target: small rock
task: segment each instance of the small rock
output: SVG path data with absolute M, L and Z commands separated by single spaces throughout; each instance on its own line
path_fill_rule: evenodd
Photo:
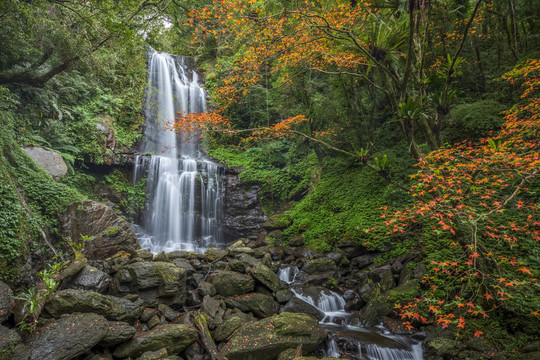
M 149 351 L 142 354 L 138 359 L 139 360 L 162 360 L 167 357 L 168 353 L 166 348 L 165 348 L 154 351 Z
M 158 307 L 159 312 L 164 315 L 167 320 L 172 322 L 172 321 L 176 320 L 179 316 L 179 313 L 175 311 L 168 306 L 164 304 L 159 304 Z
M 15 347 L 21 340 L 21 339 L 16 330 L 7 328 L 1 325 L 0 326 L 0 359 L 5 360 L 10 359 L 12 354 L 14 353 Z
M 228 262 L 228 264 L 226 270 L 233 271 L 240 273 L 245 273 L 246 271 L 246 265 L 245 263 L 241 261 L 236 259 L 233 259 Z
M 158 310 L 153 308 L 145 308 L 140 318 L 141 321 L 145 322 L 149 321 L 152 317 L 158 313 Z
M 201 281 L 200 283 L 199 281 L 198 287 L 200 294 L 203 296 L 207 295 L 212 296 L 216 295 L 217 291 L 214 285 L 211 283 L 203 281 Z
M 108 290 L 112 282 L 112 278 L 108 274 L 93 267 L 87 264 L 83 269 L 70 279 L 67 283 L 66 288 L 78 290 L 82 290 L 93 291 L 101 293 L 106 293 Z
M 270 254 L 273 261 L 277 261 L 282 259 L 284 257 L 285 253 L 283 248 L 281 247 L 271 247 L 273 248 L 269 248 L 268 251 Z
M 135 335 L 136 331 L 135 327 L 132 326 L 127 323 L 123 322 L 109 322 L 108 325 L 109 326 L 108 331 L 104 338 L 100 341 L 99 345 L 107 347 L 117 345 L 129 340 Z
M 68 169 L 62 157 L 59 153 L 51 151 L 46 150 L 38 147 L 24 147 L 23 149 L 32 160 L 42 168 L 50 175 L 57 180 L 63 176 L 67 174 Z
M 135 251 L 136 255 L 145 261 L 152 261 L 154 257 L 154 256 L 150 251 L 142 249 L 139 249 Z
M 160 252 L 154 256 L 153 261 L 160 262 L 168 262 L 170 261 L 168 256 L 164 251 Z
M 157 315 L 155 315 L 147 322 L 149 329 L 152 329 L 161 324 L 161 318 Z

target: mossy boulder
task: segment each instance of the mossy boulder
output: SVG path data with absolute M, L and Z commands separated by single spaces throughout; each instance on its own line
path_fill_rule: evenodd
M 231 271 L 220 270 L 213 273 L 208 277 L 207 281 L 213 284 L 216 288 L 217 294 L 225 296 L 229 296 L 242 295 L 250 292 L 254 290 L 254 280 L 248 275 L 243 274 Z
M 224 257 L 227 255 L 227 251 L 225 250 L 214 248 L 208 248 L 204 254 L 205 259 L 208 261 L 212 262 Z
M 6 284 L 0 281 L 0 323 L 4 322 L 10 315 L 11 311 L 14 301 L 12 297 L 13 293 L 10 287 Z
M 87 352 L 102 340 L 108 332 L 108 321 L 101 316 L 94 314 L 76 314 L 48 324 L 40 331 L 33 336 L 28 345 L 30 356 L 29 360 L 68 360 L 77 358 Z
M 178 267 L 171 263 L 163 262 L 138 262 L 121 267 L 114 278 L 115 291 L 120 295 L 137 293 L 148 305 L 153 305 L 161 303 L 168 305 L 184 305 L 186 300 L 186 286 L 187 270 Z
M 15 329 L 9 329 L 5 327 L 0 325 L 0 360 L 8 360 L 12 359 L 12 355 L 14 352 L 16 345 L 22 340 Z
M 327 335 L 325 330 L 321 327 L 316 319 L 304 314 L 287 313 L 284 313 L 252 323 L 248 324 L 235 333 L 227 343 L 220 351 L 221 355 L 226 357 L 230 360 L 275 360 L 285 350 L 302 345 L 304 353 L 309 353 L 315 350 L 319 344 L 323 342 Z
M 248 269 L 248 272 L 251 276 L 264 285 L 264 286 L 273 291 L 277 291 L 281 286 L 281 282 L 277 274 L 272 271 L 271 269 L 264 265 L 261 264 L 254 267 Z
M 264 294 L 258 293 L 253 293 L 235 297 L 226 299 L 227 305 L 231 307 L 236 308 L 244 312 L 250 312 L 254 315 L 259 318 L 265 318 L 271 316 L 275 314 L 279 311 L 279 304 L 270 296 Z
M 218 342 L 226 341 L 236 330 L 245 325 L 255 320 L 255 318 L 251 315 L 239 312 L 230 316 L 219 326 L 215 329 L 214 334 L 214 340 Z
M 100 315 L 110 320 L 119 321 L 126 321 L 132 323 L 138 320 L 144 310 L 142 301 L 133 302 L 129 300 L 101 294 L 96 292 L 70 289 L 55 292 L 45 305 L 45 310 L 53 317 L 58 318 L 64 314 L 69 314 L 77 312 L 82 313 L 92 313 Z
M 322 258 L 320 259 L 315 259 L 307 261 L 303 267 L 303 271 L 310 275 L 325 273 L 331 271 L 336 271 L 337 267 L 335 263 L 332 259 L 326 258 Z
M 155 351 L 165 348 L 169 355 L 178 354 L 190 345 L 195 342 L 198 336 L 197 332 L 194 328 L 187 325 L 170 324 L 157 327 L 157 328 L 151 331 L 139 333 L 129 341 L 117 347 L 113 354 L 117 358 L 136 358 L 149 351 Z
M 129 340 L 134 336 L 136 332 L 136 328 L 125 322 L 109 322 L 108 325 L 109 326 L 108 331 L 104 338 L 100 341 L 99 345 L 104 346 L 112 346 L 117 345 Z
M 266 222 L 264 223 L 263 227 L 268 230 L 273 230 L 284 229 L 291 225 L 292 221 L 290 217 L 286 215 L 282 214 L 278 214 L 268 218 Z

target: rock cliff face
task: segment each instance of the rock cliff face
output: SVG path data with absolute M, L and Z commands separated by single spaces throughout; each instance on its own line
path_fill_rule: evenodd
M 261 228 L 267 218 L 261 207 L 258 194 L 259 186 L 248 186 L 244 185 L 239 177 L 239 175 L 244 169 L 232 167 L 227 169 L 224 179 L 224 188 L 225 190 L 222 223 L 225 237 L 231 239 L 248 236 Z

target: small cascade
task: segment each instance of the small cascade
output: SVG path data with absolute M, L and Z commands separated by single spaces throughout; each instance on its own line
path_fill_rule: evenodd
M 324 352 L 324 356 L 327 357 L 334 357 L 339 358 L 340 354 L 338 345 L 335 339 L 330 335 L 329 335 L 327 340 L 326 345 Z
M 142 176 L 147 176 L 147 189 L 149 196 L 144 213 L 144 218 L 138 226 L 134 226 L 142 248 L 155 253 L 162 251 L 185 250 L 203 252 L 208 246 L 219 246 L 221 239 L 220 221 L 222 205 L 222 181 L 223 169 L 205 158 L 202 153 L 199 142 L 189 139 L 198 137 L 188 133 L 185 137 L 178 137 L 173 131 L 164 129 L 173 122 L 177 113 L 205 112 L 206 108 L 206 96 L 195 72 L 187 67 L 185 58 L 151 50 L 148 55 L 148 82 L 145 104 L 145 116 L 146 120 L 145 137 L 142 148 L 143 153 L 147 155 L 137 157 L 134 172 L 134 180 L 138 181 Z
M 421 355 L 409 350 L 401 349 L 380 347 L 380 346 L 373 344 L 368 344 L 366 347 L 366 354 L 369 360 L 420 360 L 424 358 Z M 420 355 L 420 357 L 417 356 Z
M 322 288 L 319 293 L 315 288 L 304 289 L 294 285 L 290 289 L 295 297 L 315 307 L 325 315 L 319 323 L 325 327 L 329 334 L 323 350 L 323 356 L 340 358 L 341 354 L 340 345 L 346 347 L 343 353 L 360 360 L 423 360 L 422 344 L 404 336 L 398 336 L 393 334 L 381 327 L 374 329 L 351 325 L 351 314 L 345 310 L 346 301 L 336 292 Z M 280 269 L 278 273 L 280 280 L 292 285 L 296 276 L 299 272 L 298 268 L 293 266 Z
M 299 271 L 298 267 L 294 266 L 288 266 L 290 267 L 282 268 L 278 271 L 278 275 L 280 280 L 286 282 L 284 283 L 290 284 L 294 283 L 294 282 Z

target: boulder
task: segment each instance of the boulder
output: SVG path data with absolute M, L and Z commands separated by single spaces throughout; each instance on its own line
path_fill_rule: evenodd
M 167 320 L 172 322 L 176 320 L 180 315 L 179 313 L 168 306 L 164 304 L 159 304 L 158 307 L 159 312 L 164 316 Z
M 225 310 L 221 306 L 220 302 L 211 297 L 207 295 L 203 298 L 201 309 L 207 316 L 208 326 L 212 329 L 219 325 L 223 322 L 223 317 Z
M 208 248 L 204 254 L 204 256 L 207 261 L 212 262 L 222 258 L 226 256 L 228 251 L 224 250 L 215 248 Z
M 280 353 L 287 349 L 296 347 L 301 345 L 305 354 L 315 350 L 319 344 L 323 342 L 327 335 L 325 330 L 319 325 L 318 321 L 308 315 L 303 314 L 283 313 L 278 315 L 245 325 L 237 331 L 220 351 L 220 354 L 230 360 L 273 360 L 277 359 Z
M 167 358 L 168 353 L 166 348 L 165 348 L 154 351 L 149 351 L 142 354 L 138 359 L 139 360 L 161 360 Z
M 368 273 L 368 278 L 372 280 L 374 283 L 378 283 L 382 288 L 387 290 L 393 288 L 395 285 L 395 283 L 390 265 L 386 265 L 375 269 Z
M 250 276 L 230 271 L 221 271 L 221 270 L 213 273 L 208 277 L 207 281 L 211 283 L 215 286 L 216 290 L 219 295 L 228 296 L 232 296 L 245 294 L 254 290 L 254 281 Z
M 179 353 L 190 345 L 195 342 L 198 336 L 197 331 L 193 328 L 187 325 L 170 324 L 157 327 L 152 331 L 140 333 L 127 342 L 117 347 L 113 354 L 117 358 L 136 358 L 149 351 L 156 351 L 165 348 L 168 354 L 173 355 Z
M 101 293 L 105 293 L 108 291 L 109 287 L 112 282 L 112 278 L 108 274 L 89 265 L 86 265 L 84 268 L 70 279 L 65 287 L 69 289 L 82 290 L 93 291 Z
M 188 275 L 194 273 L 195 271 L 194 267 L 191 264 L 188 260 L 180 258 L 177 258 L 172 261 L 172 263 L 177 267 L 185 269 L 187 271 Z
M 107 320 L 101 316 L 94 314 L 76 314 L 48 324 L 40 331 L 33 336 L 28 344 L 30 356 L 30 360 L 68 360 L 76 358 L 84 354 L 101 341 L 107 335 L 109 327 Z
M 108 331 L 104 338 L 100 341 L 99 345 L 108 347 L 120 344 L 127 341 L 133 337 L 136 332 L 136 328 L 132 326 L 125 322 L 109 322 L 108 325 L 109 326 Z
M 133 252 L 140 248 L 139 244 L 134 231 L 128 222 L 120 217 L 109 207 L 105 205 L 94 201 L 87 200 L 82 202 L 73 203 L 69 205 L 65 213 L 60 216 L 61 224 L 64 234 L 70 237 L 73 241 L 77 242 L 82 234 L 91 238 L 85 242 L 86 255 L 88 259 L 103 260 L 112 256 L 120 251 Z
M 11 313 L 14 301 L 12 297 L 13 293 L 10 287 L 6 284 L 0 281 L 0 323 L 1 323 L 8 319 Z
M 22 148 L 33 161 L 42 168 L 50 175 L 54 178 L 58 180 L 67 173 L 68 169 L 61 155 L 55 152 L 46 150 L 38 147 L 26 148 Z
M 356 268 L 361 269 L 365 268 L 373 263 L 374 259 L 378 256 L 375 254 L 367 254 L 359 256 L 358 256 L 352 259 L 351 262 L 351 266 Z
M 0 326 L 0 360 L 7 360 L 11 359 L 15 349 L 15 347 L 21 340 L 21 339 L 16 330 L 7 328 L 1 325 Z
M 121 295 L 132 293 L 136 293 L 149 305 L 154 305 L 160 303 L 168 305 L 184 305 L 186 301 L 186 285 L 187 271 L 174 265 L 175 264 L 164 262 L 140 262 L 127 265 L 119 269 L 114 278 L 115 291 Z
M 283 306 L 280 311 L 282 313 L 286 312 L 307 314 L 315 318 L 320 321 L 325 317 L 324 313 L 314 306 L 296 297 L 292 297 L 286 305 Z
M 198 289 L 200 294 L 204 296 L 207 295 L 212 296 L 216 295 L 217 291 L 215 286 L 209 282 L 201 281 L 198 285 Z
M 57 318 L 64 314 L 69 314 L 77 312 L 84 313 L 92 313 L 100 315 L 110 320 L 119 321 L 126 321 L 130 323 L 136 322 L 143 312 L 142 301 L 132 302 L 128 300 L 112 296 L 104 295 L 91 291 L 75 290 L 69 289 L 55 292 L 47 301 L 45 305 L 45 310 L 53 317 Z
M 231 307 L 236 308 L 244 312 L 250 312 L 254 315 L 259 318 L 265 318 L 271 316 L 279 311 L 279 304 L 270 296 L 258 293 L 249 294 L 227 299 L 226 300 L 227 305 Z
M 229 317 L 219 326 L 215 329 L 214 334 L 214 340 L 218 342 L 222 342 L 227 340 L 236 330 L 245 325 L 255 320 L 253 316 L 240 312 L 238 312 Z
M 333 260 L 329 258 L 322 258 L 320 259 L 315 259 L 307 261 L 304 266 L 302 270 L 310 275 L 319 274 L 337 270 L 337 266 Z
M 276 273 L 275 273 L 270 269 L 264 265 L 261 264 L 254 267 L 248 269 L 248 273 L 257 280 L 269 289 L 273 291 L 277 291 L 281 285 L 281 282 L 279 278 Z

